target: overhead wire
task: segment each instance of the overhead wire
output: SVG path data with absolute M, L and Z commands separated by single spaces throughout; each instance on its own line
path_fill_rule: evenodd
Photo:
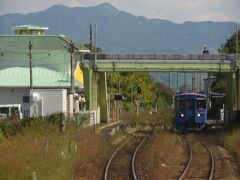
M 33 66 L 35 63 L 35 66 L 54 65 L 58 65 L 63 64 L 65 68 L 64 67 L 64 72 L 61 73 L 62 75 L 60 82 L 58 86 L 59 87 L 60 87 L 65 83 L 64 80 L 68 80 L 66 81 L 69 82 L 69 77 L 71 76 L 67 72 L 69 68 L 69 64 L 70 65 L 68 60 L 66 57 L 67 53 L 67 49 L 65 45 L 64 48 L 60 50 L 61 51 L 54 54 L 51 53 L 56 52 L 56 50 L 51 50 L 46 52 L 46 50 L 41 50 L 45 52 L 35 51 L 33 51 L 33 57 L 32 62 L 33 60 Z M 28 63 L 28 58 L 19 60 L 15 60 L 11 59 L 11 60 L 3 58 L 1 58 L 2 55 L 2 57 L 10 54 L 11 55 L 20 54 L 18 55 L 26 54 L 26 57 L 28 57 L 28 51 L 18 51 L 14 50 L 4 49 L 0 47 L 0 66 L 3 67 L 9 67 L 13 65 L 13 63 L 24 63 L 24 62 Z M 42 61 L 49 60 L 49 58 L 60 55 L 61 54 L 65 55 L 64 56 L 64 61 L 66 62 L 56 63 L 43 63 L 35 62 L 40 60 Z M 47 54 L 46 56 L 42 57 L 34 58 L 34 54 L 36 55 L 43 54 Z M 6 63 L 2 62 L 4 61 L 8 62 Z M 18 66 L 21 67 L 21 65 Z

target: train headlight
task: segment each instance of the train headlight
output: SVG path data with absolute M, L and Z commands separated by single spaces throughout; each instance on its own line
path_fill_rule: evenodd
M 184 114 L 181 114 L 181 117 L 184 117 Z
M 198 113 L 197 116 L 200 117 L 202 115 Z

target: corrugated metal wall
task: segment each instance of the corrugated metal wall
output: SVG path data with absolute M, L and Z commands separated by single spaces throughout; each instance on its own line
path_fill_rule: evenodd
M 66 113 L 67 111 L 67 90 L 65 89 L 35 89 L 34 88 L 33 93 L 39 94 L 39 101 L 35 101 L 31 106 L 30 113 L 31 111 L 31 116 L 46 116 L 55 113 L 59 113 L 61 112 Z

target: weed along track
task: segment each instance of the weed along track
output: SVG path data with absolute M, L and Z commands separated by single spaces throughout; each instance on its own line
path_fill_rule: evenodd
M 120 179 L 124 180 L 131 179 L 137 179 L 137 177 L 135 171 L 135 160 L 138 149 L 142 147 L 141 146 L 145 140 L 147 136 L 147 134 L 144 138 L 143 135 L 136 135 L 132 136 L 128 139 L 120 146 L 116 149 L 112 155 L 107 163 L 105 170 L 104 176 L 104 180 L 111 179 Z
M 179 178 L 179 180 L 186 179 L 207 179 L 211 180 L 213 179 L 214 171 L 214 166 L 215 166 L 214 162 L 214 158 L 212 153 L 209 147 L 202 140 L 191 137 L 187 137 L 187 144 L 189 155 L 189 159 L 184 170 Z

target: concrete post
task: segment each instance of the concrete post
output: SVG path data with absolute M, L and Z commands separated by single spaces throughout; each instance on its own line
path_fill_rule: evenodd
M 97 81 L 96 72 L 93 72 L 92 69 L 86 68 L 81 68 L 83 69 L 84 79 L 84 91 L 86 99 L 86 103 L 87 109 L 91 111 L 96 110 L 97 110 Z
M 99 102 L 98 104 L 100 107 L 100 121 L 103 122 L 107 122 L 108 124 L 109 120 L 109 110 L 108 105 L 107 101 L 108 103 L 107 87 L 107 83 L 106 72 L 99 72 L 99 82 L 98 87 L 99 91 L 98 102 Z
M 87 68 L 81 68 L 83 69 L 84 77 L 84 90 L 86 99 L 86 103 L 87 109 L 89 109 L 91 111 L 95 111 L 99 110 L 98 106 L 100 106 L 100 122 L 108 122 L 109 120 L 109 116 L 107 100 L 108 100 L 107 93 L 107 84 L 106 73 L 104 72 L 96 72 L 91 69 Z
M 226 109 L 228 110 L 229 114 L 229 121 L 231 121 L 235 118 L 234 116 L 236 115 L 234 115 L 236 111 L 237 106 L 237 102 L 236 97 L 237 97 L 236 88 L 236 77 L 235 73 L 228 73 L 227 78 L 227 91 L 226 98 L 227 96 L 226 101 Z

